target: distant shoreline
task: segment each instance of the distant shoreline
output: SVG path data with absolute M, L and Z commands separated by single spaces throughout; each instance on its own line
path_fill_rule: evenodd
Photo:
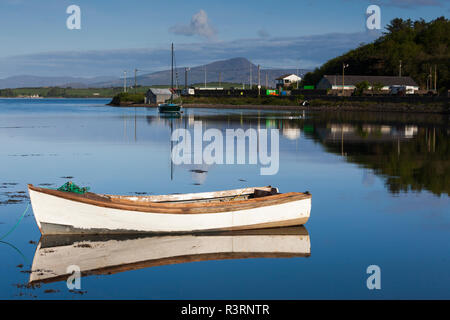
M 9 99 L 14 100 L 12 99 L 31 100 L 42 100 L 61 99 L 91 99 L 89 100 L 95 99 L 102 100 L 111 99 L 111 97 L 41 97 L 37 98 L 27 97 L 4 97 L 0 96 L 0 99 Z

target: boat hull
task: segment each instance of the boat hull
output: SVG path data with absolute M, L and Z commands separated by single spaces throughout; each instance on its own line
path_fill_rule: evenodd
M 177 113 L 181 112 L 181 107 L 180 105 L 172 104 L 162 104 L 164 105 L 159 105 L 158 108 L 159 112 L 164 113 Z
M 241 230 L 292 226 L 305 224 L 309 218 L 311 207 L 311 197 L 308 198 L 253 208 L 246 207 L 242 210 L 207 213 L 167 213 L 159 211 L 151 212 L 151 208 L 146 212 L 119 209 L 75 201 L 31 189 L 29 191 L 31 203 L 36 221 L 42 234 L 113 234 L 136 233 L 185 233 L 215 231 Z
M 210 193 L 163 196 L 137 197 L 129 197 L 98 195 L 93 194 L 98 198 L 105 197 L 109 202 L 64 192 L 49 189 L 37 188 L 30 185 L 29 190 L 31 203 L 37 224 L 42 234 L 114 234 L 137 233 L 184 233 L 257 229 L 292 226 L 305 224 L 309 219 L 311 208 L 311 195 L 298 193 L 280 194 L 269 197 L 240 201 L 204 203 L 178 203 L 190 199 L 194 199 L 200 195 L 221 196 L 229 194 L 229 191 Z M 251 191 L 255 188 L 240 189 L 241 193 Z M 170 203 L 160 203 L 164 200 L 170 199 Z M 134 206 L 128 204 L 132 202 Z

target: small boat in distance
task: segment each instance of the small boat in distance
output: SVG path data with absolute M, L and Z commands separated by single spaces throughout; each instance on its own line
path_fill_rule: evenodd
M 158 109 L 160 113 L 180 113 L 181 111 L 181 107 L 183 107 L 179 104 L 173 103 L 163 103 L 165 104 L 160 104 L 158 105 Z
M 44 188 L 27 185 L 34 214 L 38 226 L 42 235 L 61 234 L 109 234 L 150 233 L 159 234 L 172 233 L 176 234 L 202 232 L 245 230 L 302 225 L 308 221 L 311 208 L 311 195 L 307 193 L 292 192 L 288 193 L 279 193 L 277 189 L 270 186 L 245 188 L 225 191 L 182 194 L 142 196 L 129 196 L 98 194 L 89 192 L 77 193 Z
M 171 76 L 171 86 L 170 91 L 171 89 L 171 95 L 170 102 L 161 104 L 158 105 L 158 109 L 160 113 L 180 113 L 181 111 L 182 105 L 180 104 L 174 103 L 173 98 L 174 83 L 173 79 L 174 59 L 174 46 L 172 42 L 172 44 L 171 50 L 172 54 Z

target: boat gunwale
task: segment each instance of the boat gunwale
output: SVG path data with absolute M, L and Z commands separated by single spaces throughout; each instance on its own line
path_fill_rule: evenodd
M 271 195 L 263 197 L 225 202 L 197 203 L 165 203 L 151 202 L 143 204 L 135 204 L 115 202 L 105 196 L 93 193 L 90 194 L 102 199 L 92 199 L 82 195 L 55 190 L 37 187 L 30 184 L 28 186 L 29 190 L 53 196 L 67 200 L 105 208 L 132 211 L 151 213 L 184 214 L 194 214 L 215 213 L 237 211 L 270 206 L 302 200 L 311 199 L 311 194 L 294 192 Z

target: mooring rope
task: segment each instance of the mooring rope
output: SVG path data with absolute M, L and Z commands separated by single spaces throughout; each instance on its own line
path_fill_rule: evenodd
M 17 222 L 7 233 L 0 237 L 0 241 L 7 237 L 10 234 L 15 230 L 27 212 L 29 208 L 30 203 L 29 202 L 25 211 L 24 211 L 20 218 Z
M 0 241 L 0 244 L 5 244 L 9 246 L 15 250 L 15 251 L 19 253 L 19 254 L 23 259 L 26 264 L 29 264 L 27 259 L 23 253 L 16 247 L 12 244 L 4 241 Z

